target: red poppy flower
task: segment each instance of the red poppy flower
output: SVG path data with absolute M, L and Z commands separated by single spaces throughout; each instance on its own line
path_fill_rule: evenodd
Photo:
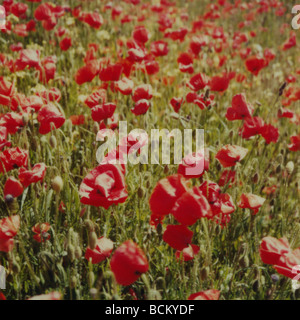
M 156 41 L 151 43 L 150 48 L 152 54 L 157 57 L 161 56 L 165 56 L 169 53 L 168 44 L 164 41 L 159 40 L 161 41 Z
M 41 109 L 38 114 L 37 119 L 40 123 L 39 133 L 44 134 L 46 134 L 50 132 L 53 127 L 51 129 L 51 125 L 55 127 L 57 129 L 61 127 L 64 123 L 65 122 L 65 118 L 57 107 L 53 104 L 48 104 Z
M 19 171 L 19 176 L 18 174 L 19 179 L 24 187 L 25 188 L 27 188 L 30 184 L 35 183 L 36 183 L 43 180 L 46 172 L 46 165 L 43 163 L 38 163 L 31 169 L 33 170 L 27 170 L 24 168 L 20 168 Z
M 8 195 L 10 195 L 16 198 L 20 196 L 23 192 L 24 190 L 22 185 L 20 181 L 13 177 L 9 177 L 6 182 L 4 186 L 4 190 L 3 190 L 5 198 Z
M 163 240 L 167 243 L 173 248 L 177 250 L 182 251 L 183 249 L 188 247 L 191 243 L 192 238 L 194 233 L 190 230 L 184 225 L 168 225 L 163 235 Z
M 236 171 L 232 170 L 225 170 L 223 171 L 218 183 L 220 187 L 224 186 L 229 183 L 234 183 L 235 181 L 235 179 Z
M 198 219 L 207 217 L 210 218 L 212 214 L 211 208 L 206 198 L 202 195 L 203 194 L 196 189 L 192 191 L 186 192 L 179 197 L 172 208 L 171 213 L 175 218 L 178 222 L 184 225 L 192 225 L 196 223 Z
M 130 285 L 136 281 L 140 276 L 142 274 L 147 272 L 149 268 L 148 262 L 146 257 L 142 250 L 132 241 L 128 240 L 121 245 L 114 253 L 111 259 L 110 265 L 111 269 L 115 276 L 117 283 L 124 286 Z
M 96 60 L 90 60 L 86 65 L 82 67 L 76 72 L 75 76 L 75 80 L 77 84 L 81 85 L 87 82 L 91 82 L 96 76 L 99 72 L 99 62 Z
M 190 48 L 195 55 L 198 56 L 202 49 L 202 47 L 206 46 L 208 43 L 207 37 L 203 36 L 193 36 L 190 43 Z
M 189 88 L 195 92 L 205 88 L 206 86 L 207 84 L 208 86 L 209 81 L 208 77 L 204 74 L 195 74 L 197 75 L 193 76 L 187 84 Z
M 133 31 L 132 36 L 134 40 L 138 43 L 145 44 L 149 39 L 149 33 L 147 29 L 143 26 L 136 26 L 134 30 Z
M 175 112 L 178 113 L 179 110 L 184 101 L 183 98 L 177 98 L 175 97 L 171 99 L 170 103 L 172 106 Z
M 0 149 L 1 151 L 4 147 L 8 147 L 11 146 L 11 142 L 7 141 L 7 133 L 8 135 L 7 128 L 5 127 L 1 127 L 0 125 Z
M 150 106 L 150 105 L 149 101 L 145 99 L 141 99 L 135 103 L 134 108 L 131 109 L 131 112 L 136 115 L 141 115 L 145 114 L 148 110 Z
M 250 71 L 253 75 L 257 76 L 262 69 L 267 66 L 267 62 L 265 59 L 258 56 L 251 56 L 253 57 L 249 57 L 245 62 L 246 67 L 248 71 Z
M 211 289 L 212 290 L 208 290 L 192 294 L 189 296 L 188 300 L 219 300 L 220 292 L 221 291 L 217 290 Z
M 158 62 L 154 60 L 150 60 L 145 62 L 145 69 L 147 74 L 149 75 L 153 75 L 159 72 L 160 69 L 159 66 Z
M 68 118 L 71 120 L 71 121 L 73 125 L 80 125 L 84 124 L 85 120 L 85 116 L 83 115 L 73 115 Z
M 256 195 L 249 193 L 243 193 L 240 198 L 238 205 L 241 208 L 246 208 L 251 209 L 253 214 L 257 214 L 257 211 L 258 213 L 260 207 L 262 206 L 266 199 Z
M 117 90 L 124 95 L 130 95 L 132 92 L 134 85 L 133 81 L 125 77 L 124 78 L 120 80 L 115 83 L 115 89 Z
M 6 299 L 5 295 L 1 292 L 0 293 L 0 301 L 5 301 Z
M 172 31 L 169 31 L 165 33 L 165 37 L 168 38 L 172 39 L 174 41 L 179 40 L 180 42 L 184 41 L 186 34 L 187 36 L 188 30 L 189 29 L 184 28 L 180 28 L 180 29 Z
M 13 96 L 15 89 L 14 83 L 12 83 L 6 80 L 2 77 L 0 77 L 0 104 L 7 106 L 9 106 L 11 96 Z
M 226 145 L 218 151 L 217 155 L 215 157 L 221 164 L 224 168 L 233 166 L 238 162 L 242 160 L 247 154 L 249 150 L 235 145 Z
M 0 251 L 5 252 L 9 252 L 13 249 L 14 245 L 14 240 L 13 238 L 17 235 L 20 225 L 20 217 L 17 215 L 15 215 L 10 217 L 1 219 L 0 222 Z
M 98 89 L 89 96 L 84 102 L 89 108 L 92 108 L 100 104 L 101 104 L 105 103 L 106 99 L 106 90 L 102 89 Z
M 110 239 L 103 237 L 99 237 L 101 238 L 97 239 L 96 246 L 94 250 L 92 250 L 88 247 L 85 254 L 85 258 L 93 264 L 97 264 L 103 261 L 111 255 L 113 248 L 113 243 Z
M 290 139 L 291 143 L 288 146 L 289 150 L 292 151 L 297 152 L 295 151 L 300 151 L 300 134 L 296 136 L 291 136 Z
M 21 70 L 25 69 L 27 67 L 25 66 L 29 66 L 31 68 L 39 67 L 40 63 L 40 52 L 37 50 L 29 49 L 25 49 L 20 51 L 20 56 L 17 60 L 17 62 Z
M 219 199 L 221 203 L 221 211 L 222 215 L 227 215 L 225 216 L 232 214 L 235 210 L 235 206 L 233 202 L 232 198 L 229 194 L 225 193 L 224 193 L 222 194 L 221 194 Z
M 230 81 L 230 77 L 226 74 L 222 75 L 224 76 L 215 76 L 211 78 L 209 83 L 210 89 L 211 91 L 222 92 L 226 91 L 228 89 Z
M 292 279 L 295 279 L 296 275 L 300 276 L 299 264 L 300 266 L 300 247 L 292 252 L 286 254 L 281 256 L 278 262 L 278 265 L 274 265 L 275 270 L 279 273 L 283 275 Z
M 92 113 L 92 117 L 94 121 L 99 122 L 105 119 L 111 118 L 115 112 L 116 106 L 114 103 L 103 103 L 105 104 L 96 106 L 91 109 Z
M 107 164 L 103 164 L 90 171 L 88 175 L 85 177 L 80 186 L 79 192 L 81 197 L 81 203 L 90 205 L 98 207 L 100 206 L 106 209 L 113 204 L 116 204 L 125 202 L 128 196 L 125 183 L 125 178 L 121 168 L 119 165 Z
M 103 25 L 104 21 L 102 16 L 97 12 L 92 12 L 94 13 L 84 13 L 83 17 L 83 21 L 89 25 L 93 28 L 98 29 Z
M 152 86 L 148 84 L 144 84 L 139 86 L 134 89 L 133 95 L 132 97 L 133 101 L 138 102 L 138 101 L 143 99 L 150 100 L 152 97 Z
M 292 31 L 290 34 L 289 40 L 288 38 L 284 43 L 282 47 L 282 50 L 285 51 L 295 46 L 296 46 L 296 33 Z
M 255 117 L 251 118 L 246 118 L 241 129 L 239 133 L 244 139 L 248 139 L 252 137 L 261 133 L 262 129 L 264 126 L 264 120 L 259 117 Z
M 278 141 L 279 135 L 279 131 L 277 128 L 270 124 L 266 124 L 261 128 L 260 133 L 264 139 L 265 139 L 267 144 L 271 143 L 272 142 L 276 143 Z
M 177 60 L 177 61 L 179 65 L 179 70 L 184 73 L 188 73 L 192 74 L 194 72 L 193 63 L 193 59 L 191 55 L 187 53 L 181 53 Z
M 204 173 L 204 172 L 209 170 L 209 153 L 208 149 L 205 149 L 204 156 L 202 152 L 194 153 L 191 154 L 183 158 L 182 163 L 183 164 L 179 164 L 177 173 L 181 174 L 186 178 L 194 178 L 201 177 Z
M 61 50 L 66 51 L 72 46 L 72 39 L 69 37 L 65 37 L 65 38 L 61 40 L 59 44 L 61 49 Z
M 11 13 L 18 17 L 19 17 L 23 16 L 26 12 L 28 8 L 27 4 L 23 3 L 15 3 L 11 5 L 10 8 Z
M 280 239 L 277 239 L 273 237 L 267 237 L 263 238 L 260 247 L 260 256 L 263 262 L 264 263 L 273 265 L 277 265 L 281 256 L 291 252 L 291 249 L 288 241 L 285 237 Z
M 254 109 L 252 105 L 247 102 L 246 97 L 244 94 L 236 94 L 232 99 L 232 105 L 231 107 L 227 109 L 226 118 L 231 121 L 238 120 L 242 120 L 246 118 L 251 117 L 254 111 Z
M 149 202 L 151 212 L 158 216 L 163 216 L 168 215 L 171 211 L 176 201 L 181 195 L 187 191 L 187 187 L 186 182 L 182 175 L 178 174 L 169 176 L 159 181 L 152 192 Z
M 194 259 L 195 255 L 196 255 L 199 253 L 200 249 L 200 247 L 192 244 L 188 246 L 190 247 L 185 248 L 181 251 L 177 250 L 175 254 L 176 259 L 179 261 L 189 261 Z
M 4 172 L 4 170 L 7 172 L 14 169 L 22 167 L 27 167 L 28 161 L 28 151 L 26 150 L 20 149 L 19 147 L 15 147 L 13 148 L 7 149 L 2 152 L 0 156 L 0 172 Z
M 123 70 L 123 68 L 122 64 L 118 64 L 110 64 L 100 70 L 99 75 L 100 80 L 103 81 L 117 81 L 119 80 Z
M 50 229 L 50 224 L 48 223 L 38 223 L 33 227 L 32 228 L 32 232 L 36 234 L 33 237 L 36 241 L 40 243 L 50 239 L 51 237 L 49 233 L 48 232 Z
M 59 102 L 61 98 L 61 93 L 59 89 L 55 88 L 50 88 L 50 89 L 38 92 L 38 93 L 35 94 L 40 97 L 41 97 L 44 103 L 44 104 L 48 104 L 50 100 L 50 102 Z

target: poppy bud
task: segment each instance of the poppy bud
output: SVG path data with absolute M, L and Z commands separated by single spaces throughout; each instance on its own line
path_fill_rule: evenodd
M 88 277 L 87 278 L 89 287 L 92 287 L 95 281 L 95 276 L 93 272 L 91 270 L 88 274 Z
M 293 173 L 294 169 L 294 163 L 293 161 L 289 161 L 286 166 L 286 169 L 289 175 L 291 175 Z
M 274 284 L 278 282 L 279 280 L 279 276 L 276 274 L 272 274 L 271 277 L 271 279 Z
M 49 143 L 52 148 L 55 149 L 57 145 L 57 141 L 55 136 L 51 136 L 49 140 Z
M 209 274 L 209 267 L 204 267 L 200 272 L 200 277 L 202 281 L 205 281 L 207 278 Z
M 160 277 L 156 279 L 156 287 L 157 289 L 161 289 L 161 290 L 165 289 L 166 285 L 165 280 L 163 277 Z
M 156 229 L 159 236 L 160 235 L 162 234 L 162 224 L 160 223 L 159 222 Z
M 70 285 L 73 290 L 76 286 L 77 282 L 77 279 L 74 275 L 71 279 L 70 284 Z
M 22 117 L 22 121 L 25 127 L 28 123 L 29 121 L 29 120 L 28 116 L 25 112 Z
M 160 293 L 159 292 L 159 291 L 151 289 L 152 290 L 149 290 L 147 297 L 148 300 L 161 300 L 162 298 Z
M 99 126 L 98 122 L 94 122 L 93 128 L 93 132 L 96 134 L 97 134 L 99 130 Z
M 280 173 L 282 168 L 281 169 L 281 165 L 278 165 L 276 168 L 276 173 L 279 174 Z
M 73 262 L 75 259 L 75 249 L 73 245 L 71 244 L 68 245 L 68 251 L 67 249 L 68 255 L 68 256 L 71 262 Z
M 255 293 L 259 292 L 260 287 L 260 283 L 258 279 L 256 279 L 253 283 L 252 287 L 254 292 L 257 292 Z
M 89 246 L 91 250 L 94 250 L 96 246 L 97 242 L 97 236 L 95 232 L 93 230 L 91 233 L 90 231 L 89 238 Z
M 63 187 L 63 181 L 61 177 L 60 176 L 56 176 L 52 181 L 52 185 L 51 183 L 53 189 L 56 193 L 60 193 Z
M 144 194 L 144 192 L 142 188 L 140 187 L 138 190 L 138 196 L 139 198 L 143 198 Z
M 75 250 L 75 255 L 76 259 L 80 259 L 82 255 L 82 251 L 80 246 L 77 246 Z
M 15 261 L 13 261 L 12 268 L 12 269 L 14 273 L 14 274 L 18 274 L 19 273 L 21 269 L 19 264 Z
M 252 179 L 252 182 L 255 184 L 257 184 L 259 180 L 259 174 L 257 173 L 255 173 Z
M 98 290 L 95 288 L 91 288 L 90 291 L 91 298 L 95 300 L 97 298 Z
M 168 174 L 169 171 L 169 167 L 166 165 L 164 168 L 164 174 Z
M 89 232 L 94 231 L 94 224 L 91 220 L 87 219 L 84 221 L 85 226 Z
M 247 268 L 249 265 L 249 259 L 247 255 L 244 256 L 239 259 L 239 265 L 243 268 Z

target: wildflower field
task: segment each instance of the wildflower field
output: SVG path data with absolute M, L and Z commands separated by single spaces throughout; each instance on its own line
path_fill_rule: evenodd
M 41 0 L 1 0 L 0 19 L 0 300 L 46 299 L 51 300 L 294 300 L 300 299 L 300 220 L 299 206 L 300 92 L 300 77 L 299 30 L 296 14 L 292 14 L 293 1 L 265 0 L 68 0 L 47 1 Z M 151 162 L 152 153 L 164 154 L 163 134 L 158 144 L 150 144 L 150 130 L 185 132 L 191 128 L 192 148 L 186 155 L 181 149 L 182 163 L 175 162 L 175 137 L 170 137 L 170 162 L 165 164 L 160 155 L 155 163 Z M 103 150 L 109 134 L 116 136 L 115 147 L 106 149 L 103 160 L 98 161 L 97 151 Z M 204 147 L 196 152 L 196 129 L 204 129 Z M 120 123 L 127 124 L 127 134 L 120 138 Z M 147 133 L 149 137 L 133 134 L 134 128 Z M 134 155 L 136 163 L 123 160 Z

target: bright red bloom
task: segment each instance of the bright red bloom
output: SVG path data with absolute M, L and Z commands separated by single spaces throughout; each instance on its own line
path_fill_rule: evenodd
M 27 188 L 30 184 L 35 183 L 36 183 L 43 180 L 46 172 L 46 165 L 43 163 L 38 163 L 31 169 L 33 170 L 27 170 L 24 168 L 20 168 L 19 171 L 19 179 L 24 187 L 25 188 Z
M 220 292 L 221 291 L 217 290 L 211 289 L 212 290 L 208 290 L 192 294 L 189 296 L 188 300 L 219 300 Z
M 254 110 L 253 106 L 249 103 L 247 102 L 246 97 L 244 94 L 236 94 L 232 99 L 232 105 L 231 107 L 227 109 L 226 118 L 231 121 L 238 120 L 242 120 L 246 118 L 251 117 L 254 111 Z
M 123 70 L 123 66 L 120 64 L 110 64 L 103 68 L 102 67 L 99 73 L 99 77 L 101 80 L 102 81 L 118 81 L 120 78 Z
M 28 163 L 28 151 L 26 150 L 20 149 L 19 147 L 15 147 L 13 148 L 7 149 L 2 152 L 0 156 L 0 172 L 4 172 L 4 170 L 7 172 L 14 169 L 22 167 L 27 167 Z
M 21 3 L 14 3 L 14 4 L 10 6 L 10 9 L 11 13 L 18 17 L 20 17 L 25 14 L 28 8 L 27 4 Z
M 5 147 L 9 147 L 11 146 L 11 142 L 7 141 L 7 133 L 8 135 L 7 128 L 5 127 L 0 127 L 0 150 L 1 150 Z
M 16 198 L 23 194 L 24 189 L 20 181 L 13 177 L 9 177 L 6 182 L 4 186 L 4 190 L 3 190 L 5 198 L 8 195 L 10 195 Z
M 173 207 L 171 213 L 175 218 L 178 222 L 184 225 L 192 225 L 196 223 L 198 219 L 207 217 L 210 218 L 212 214 L 210 205 L 207 200 L 202 193 L 195 189 L 196 190 L 186 192 L 182 194 L 180 198 L 178 198 Z
M 145 44 L 149 39 L 149 33 L 147 29 L 143 26 L 136 26 L 134 30 L 133 31 L 132 36 L 134 40 L 138 43 Z
M 191 244 L 191 241 L 193 236 L 193 232 L 183 225 L 168 225 L 163 235 L 163 240 L 167 243 L 173 248 L 180 251 L 187 247 Z
M 260 133 L 264 139 L 265 139 L 267 144 L 271 143 L 272 142 L 276 143 L 278 141 L 279 135 L 279 131 L 277 128 L 270 124 L 266 124 L 261 128 Z
M 192 74 L 194 71 L 193 64 L 193 60 L 192 56 L 188 53 L 181 53 L 177 60 L 177 63 L 178 61 L 180 71 L 184 73 L 188 73 Z
M 50 231 L 50 224 L 48 223 L 38 223 L 33 227 L 32 228 L 32 232 L 36 234 L 33 237 L 36 241 L 40 243 L 50 239 L 51 238 L 50 234 L 48 234 L 49 229 Z
M 178 113 L 179 110 L 184 101 L 183 98 L 175 98 L 175 97 L 171 99 L 170 103 L 172 106 L 175 112 Z
M 143 99 L 150 100 L 152 97 L 152 86 L 148 84 L 144 84 L 139 86 L 134 89 L 133 95 L 132 97 L 133 101 L 138 102 L 138 101 Z
M 282 50 L 285 51 L 295 46 L 296 46 L 296 33 L 292 31 L 290 34 L 289 40 L 288 38 L 284 43 L 282 47 Z
M 80 85 L 83 84 L 87 82 L 91 82 L 96 76 L 99 72 L 99 70 L 100 66 L 98 61 L 96 60 L 90 60 L 86 65 L 82 67 L 76 72 L 75 79 L 76 83 Z
M 72 46 L 72 39 L 69 37 L 65 37 L 65 38 L 61 40 L 59 44 L 61 49 L 61 50 L 66 51 Z
M 291 143 L 288 146 L 289 150 L 292 151 L 297 152 L 295 151 L 300 151 L 300 134 L 296 136 L 291 136 L 290 139 Z
M 65 118 L 58 108 L 53 104 L 49 104 L 40 109 L 40 110 L 38 114 L 37 119 L 40 123 L 39 133 L 43 134 L 47 134 L 48 133 L 55 128 L 57 129 L 61 127 L 64 123 L 65 122 Z M 52 124 L 52 129 L 51 127 Z
M 257 214 L 257 211 L 258 213 L 260 207 L 262 206 L 266 199 L 256 195 L 249 193 L 243 193 L 240 198 L 238 205 L 238 207 L 242 208 L 246 208 L 251 209 L 253 214 Z
M 131 112 L 136 115 L 141 115 L 145 114 L 148 110 L 150 106 L 150 105 L 149 101 L 145 99 L 141 99 L 135 103 L 134 108 L 131 109 Z
M 111 259 L 110 265 L 111 269 L 115 276 L 117 282 L 121 285 L 125 286 L 130 285 L 136 281 L 140 276 L 142 274 L 147 272 L 149 268 L 148 262 L 146 257 L 143 251 L 132 241 L 128 240 L 121 245 L 114 253 Z
M 83 21 L 89 25 L 93 28 L 98 29 L 103 25 L 104 21 L 102 16 L 97 12 L 92 12 L 94 13 L 84 13 L 83 16 Z
M 220 187 L 224 186 L 229 183 L 234 183 L 235 181 L 235 179 L 236 171 L 232 170 L 225 170 L 223 171 L 218 183 Z
M 92 93 L 84 102 L 89 108 L 92 108 L 100 104 L 101 104 L 105 103 L 106 99 L 106 91 L 103 89 L 98 89 L 98 90 Z
M 114 103 L 104 103 L 103 105 L 99 105 L 92 108 L 92 117 L 94 121 L 99 122 L 105 119 L 111 118 L 115 112 L 116 106 Z
M 207 84 L 208 86 L 209 81 L 208 77 L 204 74 L 195 74 L 197 75 L 193 76 L 187 84 L 189 88 L 195 92 L 205 88 L 206 86 Z
M 248 58 L 245 62 L 246 67 L 248 71 L 250 71 L 253 75 L 257 76 L 262 69 L 267 66 L 267 61 L 263 58 L 256 56 L 251 56 L 253 57 Z
M 16 61 L 19 67 L 19 70 L 22 70 L 26 68 L 26 66 L 29 66 L 31 68 L 39 67 L 40 63 L 40 53 L 38 50 L 28 49 L 24 49 L 20 51 L 20 56 Z
M 92 264 L 97 264 L 103 261 L 111 255 L 113 248 L 113 242 L 109 239 L 105 237 L 99 237 L 101 238 L 97 239 L 96 246 L 94 250 L 92 250 L 88 247 L 85 254 L 85 257 L 87 260 L 92 262 Z
M 151 43 L 150 48 L 152 54 L 157 57 L 162 56 L 166 56 L 168 53 L 169 52 L 168 45 L 165 41 L 156 41 Z
M 222 75 L 224 76 L 215 76 L 211 78 L 209 83 L 210 89 L 211 91 L 222 92 L 226 91 L 228 89 L 230 81 L 230 77 L 226 74 Z
M 283 275 L 292 279 L 295 279 L 296 275 L 300 276 L 300 271 L 299 267 L 300 263 L 300 247 L 291 252 L 281 256 L 279 260 L 278 265 L 273 266 L 277 272 Z
M 263 262 L 264 263 L 273 265 L 277 265 L 281 256 L 291 252 L 291 249 L 288 241 L 285 237 L 280 239 L 277 239 L 273 237 L 265 237 L 264 239 L 263 237 L 260 247 L 260 256 Z
M 192 245 L 188 245 L 190 246 L 186 248 L 181 251 L 177 250 L 175 254 L 176 259 L 179 261 L 189 261 L 194 259 L 195 255 L 197 255 L 199 252 L 200 251 L 200 247 L 196 245 L 191 244 Z
M 68 118 L 71 120 L 71 121 L 73 125 L 80 125 L 84 124 L 85 120 L 85 116 L 83 115 L 73 115 Z
M 160 69 L 159 67 L 159 63 L 157 61 L 153 60 L 150 60 L 145 62 L 145 68 L 146 72 L 148 75 L 152 75 L 158 73 Z
M 163 179 L 158 182 L 151 194 L 149 202 L 151 212 L 157 216 L 163 216 L 168 215 L 171 211 L 176 201 L 181 195 L 187 191 L 187 187 L 186 182 L 182 175 L 176 174 Z
M 106 209 L 113 204 L 116 204 L 125 202 L 128 196 L 127 190 L 126 189 L 125 178 L 121 168 L 119 165 L 107 164 L 103 164 L 90 171 L 81 183 L 79 191 L 81 198 L 81 203 L 98 207 L 100 206 Z
M 36 9 L 34 13 L 34 17 L 38 20 L 41 21 L 50 19 L 52 16 L 52 14 L 51 5 L 47 3 L 42 3 L 44 4 L 39 5 Z
M 14 240 L 13 238 L 17 235 L 20 225 L 20 217 L 19 215 L 15 215 L 10 217 L 4 218 L 0 220 L 0 251 L 5 252 L 9 252 L 13 249 L 14 245 Z
M 248 151 L 249 150 L 235 145 L 226 145 L 218 151 L 217 155 L 215 157 L 221 164 L 224 168 L 229 167 L 235 166 L 236 163 L 240 161 L 247 155 Z
M 261 133 L 262 129 L 264 126 L 264 121 L 260 117 L 256 117 L 250 118 L 246 118 L 241 129 L 239 133 L 244 139 L 248 139 L 252 137 Z

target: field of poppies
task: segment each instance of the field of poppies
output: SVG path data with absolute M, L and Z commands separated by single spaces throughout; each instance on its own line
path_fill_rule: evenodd
M 290 26 L 293 18 L 291 1 L 267 0 L 68 0 L 2 0 L 2 8 L 7 12 L 0 34 L 0 232 L 0 300 L 50 299 L 79 300 L 219 300 L 295 300 L 300 298 L 300 216 L 299 210 L 300 80 L 299 31 Z M 149 133 L 153 129 L 180 129 L 204 129 L 205 150 L 184 155 L 181 165 L 174 162 L 174 142 L 171 142 L 171 164 L 143 162 L 124 164 L 123 158 L 131 153 L 141 160 L 141 149 L 149 144 L 128 132 L 134 129 L 142 129 Z M 118 136 L 119 121 L 127 121 L 128 135 L 117 141 L 117 148 L 107 151 L 106 157 L 99 163 L 95 154 L 104 141 L 99 141 L 104 128 Z M 204 169 L 193 175 L 187 174 L 187 170 L 199 164 Z

